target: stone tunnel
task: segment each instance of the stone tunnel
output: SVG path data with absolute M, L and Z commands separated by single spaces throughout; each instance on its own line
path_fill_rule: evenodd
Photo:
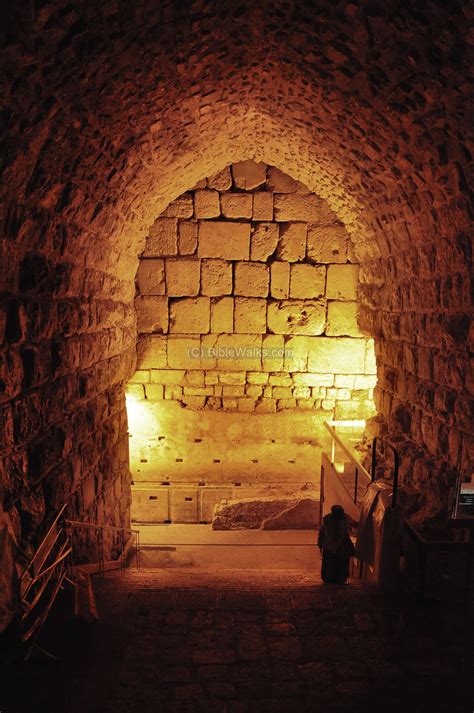
M 21 5 L 6 1 L 2 10 L 0 325 L 0 528 L 3 537 L 0 629 L 15 615 L 17 567 L 31 555 L 54 516 L 66 502 L 71 519 L 119 527 L 135 521 L 210 523 L 214 506 L 244 486 L 241 498 L 286 499 L 317 477 L 304 472 L 314 452 L 319 454 L 323 420 L 365 421 L 367 433 L 387 437 L 400 454 L 400 485 L 410 494 L 411 514 L 418 525 L 447 523 L 460 483 L 473 480 L 472 233 L 472 137 L 468 79 L 472 42 L 472 9 L 464 2 L 293 2 L 108 0 L 98 3 L 48 0 Z M 302 465 L 297 475 L 286 477 L 293 457 L 293 441 Z M 177 483 L 173 504 L 161 493 Z M 262 442 L 284 443 L 276 456 Z M 256 475 L 260 451 L 267 469 Z

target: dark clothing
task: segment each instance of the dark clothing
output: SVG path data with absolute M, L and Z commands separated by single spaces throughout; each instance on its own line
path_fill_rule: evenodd
M 319 533 L 318 544 L 322 551 L 322 564 L 321 575 L 324 582 L 341 584 L 345 583 L 349 575 L 349 568 L 350 558 L 354 553 L 354 548 L 351 540 L 348 520 L 345 514 L 335 514 L 332 512 L 324 517 L 322 526 Z
M 337 555 L 323 549 L 322 556 L 322 562 L 321 575 L 322 579 L 325 583 L 344 584 L 349 576 L 349 572 L 350 556 L 342 554 Z

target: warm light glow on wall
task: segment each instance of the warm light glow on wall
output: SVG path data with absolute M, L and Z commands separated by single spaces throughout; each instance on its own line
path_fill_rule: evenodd
M 145 400 L 138 400 L 135 396 L 126 393 L 126 406 L 128 418 L 128 427 L 130 435 L 134 436 L 141 435 L 154 436 L 159 430 L 159 423 L 156 415 L 156 411 L 152 410 Z

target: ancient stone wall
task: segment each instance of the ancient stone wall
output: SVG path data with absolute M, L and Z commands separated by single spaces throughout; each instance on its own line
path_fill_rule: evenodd
M 376 379 L 372 340 L 364 337 L 357 324 L 358 306 L 357 302 L 358 266 L 350 237 L 327 203 L 277 168 L 245 160 L 224 169 L 173 201 L 152 225 L 137 273 L 137 370 L 128 393 L 151 402 L 163 399 L 177 400 L 187 407 L 265 412 L 296 408 L 318 410 L 328 418 L 364 418 L 374 413 L 372 394 Z
M 472 64 L 471 9 L 461 0 L 446 3 L 374 2 L 252 2 L 240 0 L 200 3 L 138 1 L 131 3 L 49 0 L 39 3 L 2 3 L 1 144 L 0 336 L 1 468 L 3 510 L 20 537 L 20 514 L 26 540 L 41 527 L 42 512 L 52 513 L 65 493 L 77 493 L 78 512 L 95 519 L 101 501 L 114 517 L 127 518 L 124 490 L 104 482 L 98 465 L 106 453 L 114 460 L 117 412 L 123 413 L 122 385 L 133 370 L 133 280 L 149 227 L 166 206 L 196 181 L 235 161 L 252 158 L 277 166 L 326 199 L 351 236 L 360 266 L 360 327 L 375 338 L 378 367 L 377 405 L 404 452 L 402 477 L 420 488 L 433 511 L 446 509 L 459 461 L 464 475 L 471 478 L 474 463 L 472 354 L 471 253 L 473 171 L 472 100 L 466 78 Z M 59 286 L 26 280 L 32 259 L 45 261 Z M 70 350 L 61 376 L 51 367 L 54 341 Z M 40 466 L 28 444 L 37 439 L 49 444 Z M 20 403 L 31 416 L 30 425 L 18 430 Z M 124 330 L 121 347 L 110 338 L 95 336 Z M 109 306 L 121 316 L 114 326 L 107 316 Z M 70 436 L 53 438 L 53 424 Z M 116 441 L 125 453 L 125 432 Z M 42 367 L 32 375 L 32 362 Z

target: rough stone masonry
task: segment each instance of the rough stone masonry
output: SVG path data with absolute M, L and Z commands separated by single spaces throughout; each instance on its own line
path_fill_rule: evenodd
M 447 512 L 458 473 L 470 479 L 474 465 L 473 406 L 472 254 L 473 178 L 472 98 L 466 78 L 472 65 L 472 9 L 462 0 L 448 2 L 303 2 L 230 0 L 186 3 L 137 0 L 132 3 L 47 0 L 41 3 L 2 3 L 2 52 L 0 135 L 1 148 L 0 331 L 0 532 L 9 528 L 26 551 L 61 502 L 68 498 L 74 513 L 84 520 L 128 524 L 129 478 L 124 388 L 136 368 L 135 273 L 151 226 L 170 202 L 224 166 L 252 158 L 280 168 L 326 200 L 351 237 L 359 264 L 360 327 L 375 340 L 377 367 L 376 407 L 383 427 L 390 432 L 402 452 L 402 479 L 417 486 L 427 503 L 422 519 Z M 14 581 L 11 566 L 4 581 Z
M 357 279 L 358 267 L 351 240 L 343 224 L 323 200 L 277 168 L 247 160 L 225 168 L 173 201 L 152 224 L 137 272 L 137 370 L 127 391 L 136 398 L 152 402 L 163 399 L 176 400 L 188 407 L 270 413 L 283 409 L 309 409 L 323 412 L 329 418 L 347 419 L 371 417 L 374 411 L 372 396 L 376 378 L 372 339 L 365 338 L 358 326 Z

